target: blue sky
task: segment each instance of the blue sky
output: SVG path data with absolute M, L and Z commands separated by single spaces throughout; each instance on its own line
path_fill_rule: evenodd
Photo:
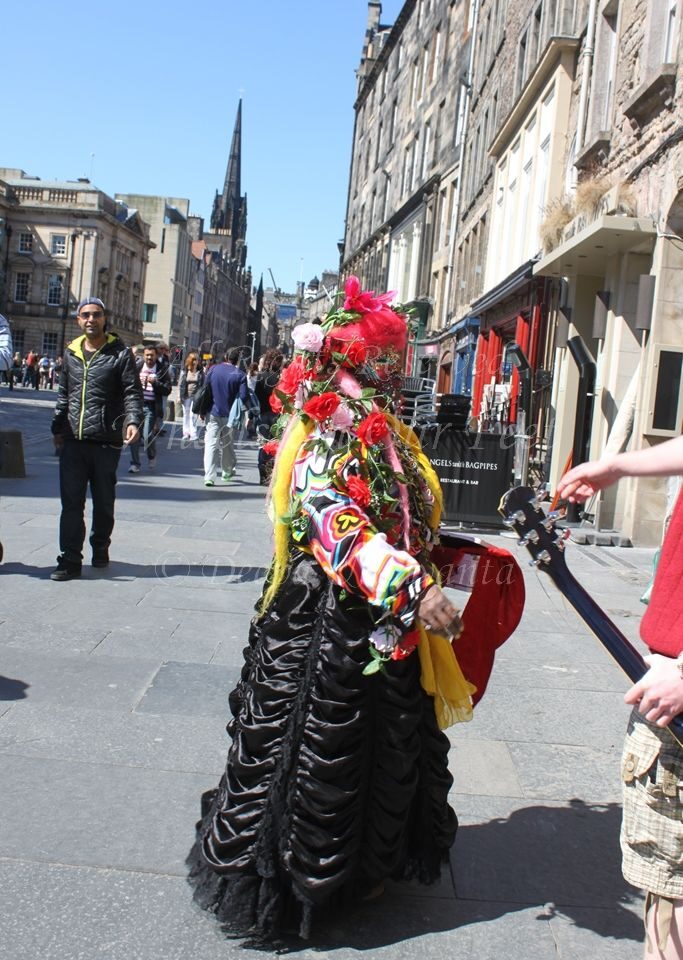
M 37 0 L 28 8 L 12 0 L 3 8 L 3 74 L 7 81 L 3 98 L 0 166 L 17 167 L 44 179 L 72 179 L 88 175 L 105 192 L 156 194 L 190 198 L 192 211 L 209 219 L 214 192 L 222 187 L 240 90 L 243 96 L 242 189 L 248 196 L 248 261 L 256 278 L 270 283 L 269 266 L 281 288 L 292 291 L 302 271 L 304 281 L 338 263 L 337 241 L 343 235 L 356 77 L 367 18 L 367 0 L 223 0 L 215 4 L 191 4 L 170 0 L 159 6 L 151 0 L 108 2 L 70 0 L 66 5 Z M 393 24 L 403 0 L 385 0 L 381 21 Z

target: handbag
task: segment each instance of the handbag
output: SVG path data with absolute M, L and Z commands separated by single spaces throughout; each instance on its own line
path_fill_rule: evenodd
M 210 411 L 213 405 L 213 396 L 210 382 L 205 381 L 196 391 L 192 399 L 192 412 L 198 416 L 205 417 Z

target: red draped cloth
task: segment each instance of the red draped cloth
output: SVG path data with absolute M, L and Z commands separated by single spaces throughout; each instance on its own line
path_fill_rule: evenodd
M 525 602 L 525 587 L 522 571 L 510 551 L 480 541 L 471 543 L 464 537 L 443 535 L 441 544 L 433 549 L 431 558 L 441 573 L 442 585 L 471 589 L 471 594 L 462 615 L 464 631 L 453 645 L 459 664 L 467 680 L 476 686 L 477 691 L 473 698 L 474 705 L 483 697 L 492 670 L 496 651 L 512 634 L 520 622 Z

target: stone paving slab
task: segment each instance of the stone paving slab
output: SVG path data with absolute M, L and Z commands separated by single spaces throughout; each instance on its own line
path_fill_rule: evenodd
M 225 729 L 226 717 L 156 715 L 140 712 L 113 714 L 109 711 L 26 703 L 20 710 L 7 703 L 3 705 L 7 712 L 0 727 L 0 754 L 11 756 L 77 761 L 81 763 L 120 765 L 189 773 L 213 773 L 217 780 L 224 768 L 229 742 Z
M 235 686 L 239 677 L 239 670 L 218 664 L 168 662 L 162 664 L 144 695 L 136 706 L 136 712 L 196 716 L 214 716 L 229 719 L 228 696 Z
M 98 764 L 3 755 L 3 781 L 0 793 L 3 815 L 0 821 L 0 856 L 16 859 L 46 861 L 54 863 L 108 867 L 162 874 L 185 875 L 184 861 L 193 841 L 193 826 L 200 814 L 199 799 L 202 792 L 217 785 L 215 775 L 165 771 L 122 765 Z
M 451 857 L 457 897 L 467 899 L 519 902 L 525 904 L 552 902 L 569 914 L 574 907 L 615 909 L 625 901 L 637 906 L 641 899 L 621 876 L 621 854 L 619 846 L 620 808 L 616 803 L 588 804 L 580 798 L 561 803 L 550 801 L 537 802 L 513 798 L 464 796 L 455 792 L 453 799 L 461 823 Z
M 82 656 L 62 654 L 49 654 L 43 651 L 27 651 L 5 646 L 2 653 L 2 673 L 16 677 L 28 684 L 27 697 L 32 703 L 50 703 L 56 706 L 80 706 L 87 709 L 95 706 L 101 710 L 121 711 L 131 709 L 138 703 L 158 669 L 158 664 L 152 661 L 100 657 L 95 659 Z
M 630 709 L 617 701 L 613 692 L 583 691 L 579 699 L 574 691 L 558 689 L 546 690 L 505 690 L 502 684 L 493 697 L 486 695 L 476 707 L 474 722 L 453 727 L 452 739 L 473 737 L 511 742 L 517 741 L 589 746 L 595 749 L 607 749 L 621 745 Z
M 582 745 L 570 746 L 559 744 L 508 742 L 507 746 L 518 777 L 523 787 L 523 796 L 529 799 L 565 800 L 575 795 L 579 784 L 582 798 L 588 802 L 621 803 L 620 748 L 596 749 Z
M 0 942 L 9 950 L 5 960 L 144 960 L 229 960 L 245 955 L 239 946 L 223 939 L 213 918 L 204 915 L 190 903 L 190 890 L 183 878 L 140 873 L 0 859 L 0 883 L 3 889 L 3 908 L 0 912 Z

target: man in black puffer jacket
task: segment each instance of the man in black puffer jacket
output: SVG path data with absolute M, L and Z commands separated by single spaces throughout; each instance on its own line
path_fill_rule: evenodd
M 132 353 L 117 336 L 106 333 L 106 308 L 101 300 L 90 296 L 78 305 L 77 320 L 83 334 L 70 343 L 65 352 L 52 431 L 55 447 L 60 456 L 60 489 L 62 508 L 60 523 L 60 554 L 57 567 L 51 575 L 51 580 L 66 581 L 80 576 L 85 535 L 84 510 L 89 482 L 93 504 L 91 540 L 93 567 L 106 567 L 109 562 L 109 545 L 114 523 L 116 473 L 122 446 L 136 441 L 143 417 L 141 385 Z

